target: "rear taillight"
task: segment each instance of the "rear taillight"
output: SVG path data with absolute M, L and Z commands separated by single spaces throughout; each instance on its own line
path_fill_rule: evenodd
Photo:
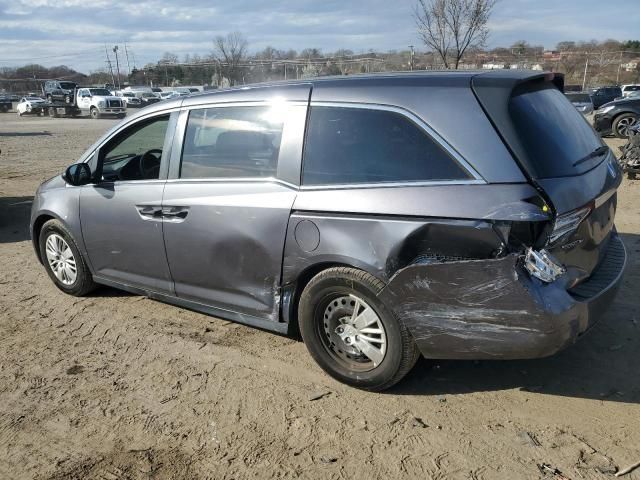
M 575 231 L 583 220 L 591 213 L 591 206 L 587 206 L 559 216 L 555 220 L 553 229 L 549 237 L 549 244 L 557 243 L 557 241 Z

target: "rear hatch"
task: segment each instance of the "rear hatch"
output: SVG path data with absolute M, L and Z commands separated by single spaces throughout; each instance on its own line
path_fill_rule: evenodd
M 473 87 L 478 99 L 529 180 L 540 192 L 554 213 L 554 228 L 549 237 L 548 250 L 566 266 L 575 283 L 588 277 L 603 259 L 613 228 L 616 205 L 616 192 L 622 177 L 613 154 L 583 117 L 553 83 L 553 74 L 534 74 L 522 72 L 519 78 L 481 74 L 473 78 Z

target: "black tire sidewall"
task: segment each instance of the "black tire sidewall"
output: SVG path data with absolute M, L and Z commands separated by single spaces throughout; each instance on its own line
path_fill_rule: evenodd
M 47 273 L 56 286 L 62 291 L 71 295 L 79 296 L 84 294 L 91 290 L 94 286 L 92 277 L 76 244 L 71 235 L 62 223 L 57 220 L 50 220 L 44 224 L 41 230 L 39 238 L 39 246 L 41 259 Z M 46 254 L 46 241 L 49 236 L 54 233 L 60 235 L 69 246 L 74 256 L 77 274 L 76 281 L 71 285 L 66 285 L 59 281 L 53 272 L 49 264 Z
M 397 373 L 401 366 L 403 349 L 401 332 L 397 321 L 392 314 L 377 297 L 377 292 L 365 282 L 348 277 L 333 276 L 311 281 L 301 296 L 298 309 L 300 332 L 310 354 L 323 370 L 333 377 L 342 382 L 359 388 L 374 389 L 389 382 Z M 327 351 L 320 336 L 318 325 L 317 309 L 322 309 L 323 301 L 330 295 L 340 295 L 354 294 L 360 297 L 375 310 L 382 322 L 385 329 L 387 344 L 387 351 L 381 364 L 372 370 L 366 372 L 350 370 L 335 359 Z

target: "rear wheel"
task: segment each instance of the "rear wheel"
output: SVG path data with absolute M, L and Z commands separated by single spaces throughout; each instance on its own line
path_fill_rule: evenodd
M 630 134 L 629 128 L 637 124 L 638 120 L 636 115 L 630 113 L 626 113 L 616 117 L 612 125 L 614 134 L 619 138 L 628 138 Z
M 340 267 L 328 269 L 315 276 L 305 288 L 300 298 L 298 314 L 300 329 L 303 339 L 312 357 L 329 375 L 346 384 L 367 390 L 380 391 L 389 388 L 402 379 L 411 369 L 419 356 L 415 343 L 406 329 L 377 297 L 384 286 L 382 282 L 365 272 L 352 268 Z
M 76 296 L 82 296 L 95 289 L 96 285 L 89 270 L 70 233 L 60 221 L 54 219 L 46 222 L 42 227 L 39 239 L 39 245 L 41 258 L 49 276 L 58 288 L 66 293 Z

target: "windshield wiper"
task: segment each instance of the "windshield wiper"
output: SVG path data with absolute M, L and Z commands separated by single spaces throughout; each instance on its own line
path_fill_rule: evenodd
M 603 155 L 609 151 L 609 147 L 605 145 L 602 145 L 586 156 L 575 162 L 572 166 L 575 167 L 580 164 L 585 162 L 593 158 L 598 157 Z

